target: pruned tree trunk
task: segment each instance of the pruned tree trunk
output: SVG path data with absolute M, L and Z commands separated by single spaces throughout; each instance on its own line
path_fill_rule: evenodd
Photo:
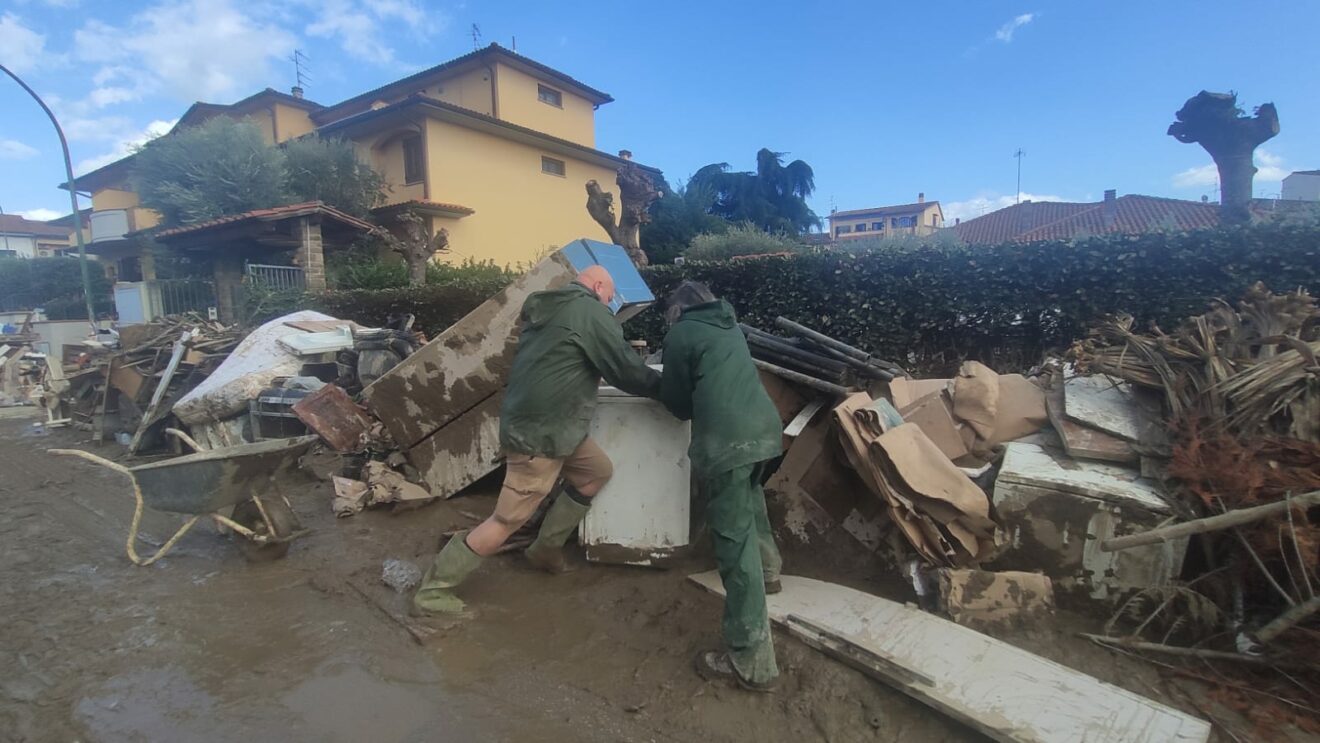
M 1251 220 L 1250 205 L 1255 168 L 1253 158 L 1255 148 L 1280 132 L 1277 110 L 1271 102 L 1257 108 L 1253 116 L 1244 116 L 1237 106 L 1236 94 L 1222 94 L 1203 91 L 1187 101 L 1176 114 L 1177 121 L 1169 127 L 1168 133 L 1180 142 L 1200 144 L 1212 157 L 1218 170 L 1220 185 L 1220 218 L 1224 224 L 1245 224 Z
M 640 244 L 640 226 L 650 221 L 649 212 L 650 205 L 661 195 L 650 178 L 637 164 L 628 163 L 618 169 L 616 181 L 620 189 L 621 203 L 621 214 L 616 217 L 613 194 L 603 190 L 595 180 L 586 182 L 587 200 L 586 207 L 590 215 L 605 231 L 611 241 L 625 249 L 636 266 L 640 267 L 648 265 L 649 261 Z
M 377 235 L 385 241 L 390 250 L 402 256 L 408 268 L 410 286 L 425 285 L 427 269 L 433 257 L 438 253 L 447 252 L 449 243 L 447 229 L 433 230 L 428 220 L 410 210 L 399 213 L 395 218 L 397 225 L 401 227 L 402 237 L 389 230 L 378 230 Z

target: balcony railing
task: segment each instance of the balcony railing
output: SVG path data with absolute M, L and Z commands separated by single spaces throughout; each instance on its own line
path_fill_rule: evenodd
M 303 290 L 306 285 L 305 275 L 302 268 L 286 266 L 255 264 L 247 264 L 246 269 L 248 283 L 260 285 L 269 290 Z
M 125 235 L 133 230 L 131 215 L 129 209 L 109 209 L 91 212 L 90 220 L 91 242 L 96 243 L 122 239 Z

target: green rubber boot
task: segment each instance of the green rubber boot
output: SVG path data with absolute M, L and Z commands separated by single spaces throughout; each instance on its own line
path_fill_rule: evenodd
M 526 558 L 533 566 L 552 574 L 561 574 L 569 569 L 563 548 L 572 532 L 585 517 L 590 508 L 590 499 L 580 495 L 570 486 L 565 486 L 546 514 L 535 541 L 525 551 Z
M 433 560 L 413 598 L 414 609 L 419 614 L 463 615 L 467 613 L 466 604 L 452 592 L 463 580 L 482 563 L 483 558 L 472 551 L 466 544 L 467 531 L 454 535 Z

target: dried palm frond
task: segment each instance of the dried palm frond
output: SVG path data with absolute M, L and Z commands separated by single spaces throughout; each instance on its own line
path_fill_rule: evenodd
M 1175 637 L 1189 645 L 1218 632 L 1224 625 L 1224 613 L 1210 598 L 1186 585 L 1167 585 L 1141 590 L 1127 599 L 1105 625 L 1104 634 L 1114 636 L 1117 629 L 1126 628 L 1122 636 L 1133 638 L 1141 638 L 1164 643 Z

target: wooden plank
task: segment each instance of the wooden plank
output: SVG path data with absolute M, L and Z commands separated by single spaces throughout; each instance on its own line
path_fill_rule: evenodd
M 157 387 L 129 446 L 129 454 L 136 453 L 147 430 L 155 419 L 159 406 L 167 391 L 175 373 L 185 352 L 188 341 L 192 339 L 193 331 L 184 331 L 179 340 L 175 342 L 172 355 L 162 375 L 160 382 Z
M 1138 461 L 1138 455 L 1128 441 L 1096 429 L 1076 423 L 1065 416 L 1064 409 L 1065 405 L 1062 381 L 1057 379 L 1052 387 L 1046 391 L 1046 403 L 1050 421 L 1062 440 L 1065 450 L 1070 456 L 1078 458 L 1125 463 L 1133 463 Z
M 450 498 L 496 469 L 504 462 L 499 443 L 499 415 L 503 392 L 491 396 L 409 450 L 408 459 L 416 467 L 434 495 L 443 498 Z
M 576 274 L 563 252 L 556 252 L 502 291 L 479 306 L 369 386 L 363 392 L 363 400 L 372 412 L 388 429 L 397 443 L 406 448 L 413 447 L 503 388 L 516 351 L 518 324 L 523 302 L 533 292 L 567 286 Z
M 1096 375 L 1087 377 L 1074 377 L 1066 380 L 1063 386 L 1065 415 L 1071 420 L 1130 441 L 1140 441 L 1144 431 L 1154 425 L 1152 417 L 1136 398 L 1129 385 L 1106 375 Z
M 766 597 L 770 620 L 810 644 L 999 741 L 1029 743 L 1063 741 L 1141 743 L 1195 743 L 1209 740 L 1210 725 L 1203 720 L 920 610 L 839 585 L 795 576 L 782 576 L 783 592 Z M 714 594 L 724 595 L 717 572 L 689 576 L 691 581 Z

